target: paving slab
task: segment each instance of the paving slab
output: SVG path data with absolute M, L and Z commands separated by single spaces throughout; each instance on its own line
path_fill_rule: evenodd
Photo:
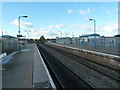
M 29 51 L 23 51 L 19 52 L 15 55 L 13 57 L 11 61 L 12 61 L 11 63 L 7 64 L 3 67 L 6 69 L 3 71 L 2 72 L 2 88 L 32 88 L 32 77 L 34 57 L 34 44 L 31 44 L 23 48 L 23 50 L 29 49 Z
M 36 44 L 31 44 L 29 45 L 28 45 L 22 48 L 21 52 L 19 52 L 13 56 L 13 57 L 10 63 L 4 65 L 2 66 L 6 69 L 3 71 L 2 72 L 2 87 L 3 89 L 10 88 L 10 89 L 17 88 L 23 88 L 32 89 L 34 90 L 36 88 L 54 88 L 54 89 L 56 88 L 47 68 L 45 64 L 37 47 Z
M 37 45 L 34 49 L 34 67 L 33 78 L 33 82 L 34 88 L 54 88 L 55 89 L 56 88 L 52 79 L 50 75 L 46 65 L 45 64 L 39 51 L 37 47 Z

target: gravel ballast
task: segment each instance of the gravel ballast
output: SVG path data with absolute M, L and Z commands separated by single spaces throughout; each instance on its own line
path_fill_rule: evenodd
M 92 84 L 97 88 L 120 88 L 120 84 L 103 75 L 85 66 L 73 60 L 72 59 L 65 56 L 63 56 L 63 55 L 48 47 L 42 45 L 40 45 L 44 48 L 49 52 L 61 62 L 63 63 L 72 70 L 76 73 L 81 77 L 88 81 L 88 82 Z

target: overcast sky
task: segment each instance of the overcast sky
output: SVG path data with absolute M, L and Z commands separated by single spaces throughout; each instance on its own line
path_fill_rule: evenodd
M 18 33 L 18 17 L 20 16 L 26 15 L 29 17 L 27 18 L 23 18 L 21 17 L 21 34 L 27 36 L 27 34 L 25 31 L 25 30 L 30 31 L 32 32 L 29 33 L 31 38 L 38 38 L 42 35 L 43 35 L 47 38 L 54 38 L 58 36 L 60 37 L 62 31 L 62 37 L 66 37 L 67 36 L 72 37 L 72 35 L 76 36 L 77 38 L 79 35 L 88 34 L 92 34 L 93 32 L 93 21 L 89 21 L 89 18 L 92 18 L 96 20 L 96 33 L 100 34 L 102 36 L 113 36 L 117 34 L 118 34 L 118 3 L 116 2 L 2 2 L 2 25 L 0 25 L 0 34 L 3 30 L 5 35 L 6 34 L 16 36 Z

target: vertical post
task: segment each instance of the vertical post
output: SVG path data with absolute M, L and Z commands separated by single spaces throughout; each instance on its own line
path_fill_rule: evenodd
M 29 16 L 19 16 L 18 19 L 19 29 L 18 33 L 19 33 L 18 37 L 19 35 L 19 51 L 21 51 L 21 47 L 20 40 L 21 35 L 20 34 L 20 17 L 27 18 Z
M 96 32 L 96 21 L 94 19 L 94 35 Z
M 28 37 L 28 42 L 29 40 L 29 31 L 27 31 Z
M 2 32 L 2 37 L 3 35 L 3 30 Z
M 62 31 L 57 31 L 60 32 L 61 36 L 62 39 Z
M 61 39 L 62 37 L 62 30 L 61 32 Z
M 74 39 L 74 32 L 72 32 L 72 36 Z
M 25 47 L 27 43 L 26 42 L 26 35 L 25 38 Z
M 18 19 L 19 29 L 19 31 L 18 31 L 20 37 L 20 17 L 19 15 Z M 19 36 L 19 52 L 21 52 L 20 40 L 20 38 Z
M 94 19 L 94 49 L 96 46 L 96 35 L 95 37 L 96 29 L 96 21 Z
M 1 45 L 1 53 L 3 53 L 3 30 L 2 32 L 2 36 L 1 40 L 2 38 Z
M 19 31 L 18 32 L 20 36 L 20 17 L 18 17 L 18 21 L 19 27 Z
M 67 37 L 67 32 L 66 34 L 66 39 Z
M 94 21 L 94 49 L 96 46 L 96 35 L 95 37 L 96 29 L 96 23 L 95 19 L 89 19 L 90 21 Z
M 29 30 L 29 39 L 31 39 L 31 34 L 30 36 L 31 30 Z

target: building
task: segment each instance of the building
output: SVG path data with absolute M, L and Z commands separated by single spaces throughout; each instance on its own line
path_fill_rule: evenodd
M 56 43 L 56 39 L 47 39 L 47 42 Z
M 93 45 L 98 46 L 99 46 L 100 41 L 99 43 L 100 35 L 98 34 L 84 34 L 86 35 L 81 35 L 79 36 L 80 40 L 80 45 L 85 46 L 95 46 Z
M 63 44 L 71 44 L 72 42 L 71 43 L 71 39 L 72 38 L 68 37 L 63 38 L 65 37 L 61 38 L 56 38 L 56 43 Z

